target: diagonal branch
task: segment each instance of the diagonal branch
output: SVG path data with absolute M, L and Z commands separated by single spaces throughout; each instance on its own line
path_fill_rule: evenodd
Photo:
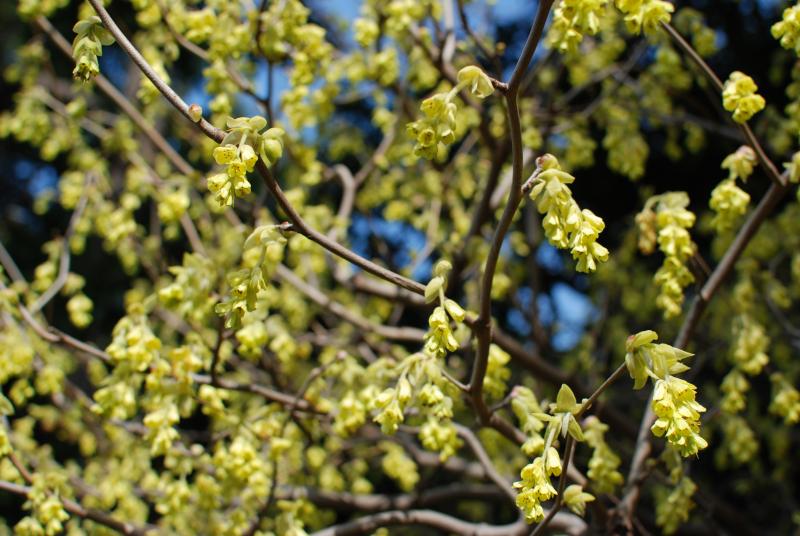
M 776 205 L 790 189 L 790 184 L 784 185 L 773 183 L 754 211 L 752 212 L 721 260 L 698 294 L 694 298 L 692 304 L 674 343 L 675 347 L 683 349 L 687 347 L 702 314 L 720 286 L 732 270 L 747 245 Z M 627 480 L 628 484 L 625 494 L 616 510 L 623 523 L 629 527 L 637 505 L 646 471 L 646 462 L 652 451 L 651 435 L 650 428 L 655 421 L 655 416 L 649 402 L 640 425 L 638 437 Z
M 424 285 L 405 277 L 362 257 L 308 225 L 291 204 L 265 163 L 259 159 L 256 166 L 259 173 L 280 207 L 287 215 L 292 223 L 292 229 L 310 239 L 329 251 L 362 268 L 366 271 L 418 294 L 424 294 Z M 89 0 L 103 23 L 119 44 L 143 73 L 172 105 L 188 119 L 192 121 L 186 102 L 166 83 L 158 75 L 117 25 L 100 0 Z M 196 124 L 202 132 L 215 141 L 221 142 L 225 135 L 223 131 L 215 127 L 202 117 Z

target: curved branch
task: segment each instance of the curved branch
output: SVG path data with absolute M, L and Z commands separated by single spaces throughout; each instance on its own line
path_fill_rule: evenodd
M 371 533 L 381 527 L 403 525 L 420 525 L 435 528 L 448 533 L 475 536 L 520 536 L 527 533 L 528 528 L 523 520 L 509 525 L 499 526 L 471 523 L 431 510 L 394 510 L 379 513 L 364 517 L 315 532 L 311 536 L 353 536 Z M 586 528 L 586 523 L 575 515 L 559 513 L 553 520 L 551 527 L 571 535 L 582 533 Z

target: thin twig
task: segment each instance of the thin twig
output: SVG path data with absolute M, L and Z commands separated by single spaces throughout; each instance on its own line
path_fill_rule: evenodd
M 680 34 L 673 26 L 665 22 L 661 22 L 662 27 L 670 37 L 699 68 L 712 83 L 720 94 L 724 91 L 724 85 L 720 79 L 706 62 Z M 742 131 L 745 137 L 756 153 L 760 162 L 766 171 L 770 179 L 777 185 L 783 185 L 788 182 L 788 178 L 783 176 L 767 154 L 747 123 L 737 124 Z

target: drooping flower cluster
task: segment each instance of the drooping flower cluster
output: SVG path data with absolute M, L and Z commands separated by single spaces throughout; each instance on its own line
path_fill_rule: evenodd
M 750 201 L 750 195 L 736 184 L 737 178 L 745 182 L 752 173 L 754 167 L 757 163 L 755 152 L 748 146 L 742 146 L 736 152 L 729 155 L 723 161 L 722 168 L 729 170 L 729 176 L 721 182 L 712 192 L 709 206 L 715 213 L 712 224 L 718 232 L 731 229 L 746 211 Z
M 563 501 L 566 506 L 577 515 L 581 516 L 585 515 L 586 503 L 594 501 L 595 497 L 589 493 L 585 492 L 581 485 L 573 484 L 565 488 L 563 495 Z
M 631 33 L 638 34 L 642 32 L 646 34 L 652 34 L 658 29 L 660 22 L 669 23 L 674 7 L 670 2 L 663 0 L 615 0 L 616 7 L 625 15 L 624 20 L 627 28 Z
M 251 266 L 229 273 L 227 279 L 231 289 L 229 298 L 215 307 L 216 314 L 226 315 L 226 328 L 239 328 L 246 313 L 255 310 L 259 292 L 267 288 L 266 278 L 270 276 L 276 265 L 282 260 L 286 239 L 277 225 L 263 225 L 255 229 L 246 240 L 243 246 L 244 261 Z
M 491 344 L 489 351 L 486 376 L 484 380 L 484 392 L 488 399 L 502 399 L 506 392 L 507 388 L 507 383 L 511 375 L 511 371 L 505 366 L 509 363 L 511 356 L 501 348 L 495 344 Z
M 696 386 L 682 379 L 669 375 L 664 379 L 656 379 L 653 400 L 653 410 L 658 418 L 651 429 L 657 437 L 665 436 L 668 441 L 675 446 L 684 457 L 695 454 L 707 446 L 707 442 L 699 435 L 700 413 L 705 411 L 704 407 L 696 402 Z
M 794 50 L 796 54 L 800 55 L 800 3 L 786 8 L 782 14 L 782 20 L 774 24 L 771 28 L 771 32 L 774 38 L 779 40 L 782 47 L 788 50 Z
M 208 189 L 213 193 L 220 207 L 232 206 L 234 196 L 243 197 L 251 193 L 251 185 L 246 176 L 246 172 L 252 172 L 259 158 L 268 165 L 274 164 L 282 155 L 284 130 L 277 128 L 271 128 L 261 134 L 261 130 L 267 126 L 267 120 L 260 116 L 251 117 L 229 118 L 227 124 L 229 131 L 218 147 L 214 149 L 214 157 L 217 164 L 227 166 L 226 172 L 213 175 L 208 178 Z
M 594 449 L 592 456 L 589 461 L 587 475 L 592 482 L 592 488 L 601 493 L 612 493 L 624 481 L 624 477 L 618 470 L 622 460 L 613 451 L 605 440 L 604 436 L 609 427 L 594 416 L 590 416 L 583 422 L 584 434 L 587 444 Z
M 787 171 L 790 182 L 795 183 L 800 182 L 800 152 L 794 153 L 790 162 L 784 163 L 784 167 Z
M 111 45 L 115 40 L 102 24 L 98 16 L 91 16 L 76 23 L 72 30 L 76 35 L 73 44 L 73 57 L 76 61 L 76 65 L 73 71 L 73 76 L 77 79 L 87 82 L 99 74 L 99 66 L 98 57 L 102 55 L 102 47 Z
M 423 414 L 428 416 L 428 422 L 420 429 L 420 438 L 425 446 L 439 451 L 442 459 L 446 459 L 458 449 L 461 443 L 450 421 L 453 415 L 453 400 L 447 393 L 445 385 L 446 381 L 440 364 L 437 359 L 422 352 L 418 352 L 407 357 L 397 366 L 396 371 L 399 375 L 394 387 L 388 387 L 374 396 L 371 409 L 378 410 L 372 421 L 379 423 L 384 434 L 394 434 L 404 420 L 406 409 L 413 404 Z
M 734 121 L 740 123 L 744 123 L 765 107 L 766 103 L 763 97 L 756 93 L 758 87 L 752 78 L 739 71 L 734 71 L 725 83 L 723 91 L 723 106 L 727 111 L 732 112 Z
M 653 278 L 660 288 L 657 304 L 664 312 L 664 318 L 676 317 L 680 313 L 684 298 L 683 289 L 694 281 L 694 277 L 685 264 L 694 253 L 696 248 L 688 231 L 695 223 L 695 215 L 686 209 L 689 203 L 688 195 L 684 192 L 668 192 L 650 198 L 635 219 L 639 230 L 639 246 L 643 253 L 652 252 L 654 244 L 652 237 L 656 237 L 660 249 L 665 255 L 664 262 Z
M 599 31 L 600 23 L 600 18 L 607 5 L 608 0 L 562 0 L 554 11 L 552 23 L 547 38 L 548 45 L 553 46 L 563 53 L 573 53 L 577 51 L 578 46 L 583 39 L 584 35 L 594 35 Z
M 491 80 L 482 70 L 474 66 L 468 66 L 463 68 L 458 72 L 456 85 L 449 92 L 436 94 L 422 101 L 420 108 L 425 117 L 406 125 L 408 134 L 416 139 L 414 153 L 418 156 L 428 159 L 435 159 L 441 146 L 446 146 L 451 144 L 455 141 L 457 105 L 453 102 L 460 90 L 466 89 L 474 96 L 481 99 L 488 97 L 495 91 Z
M 543 455 L 536 458 L 521 470 L 521 480 L 514 483 L 514 487 L 521 490 L 516 499 L 516 504 L 523 512 L 528 523 L 541 521 L 544 517 L 542 503 L 547 501 L 556 496 L 557 492 L 550 479 L 561 474 L 562 466 L 558 453 L 554 447 L 548 447 Z
M 626 342 L 626 364 L 629 372 L 634 381 L 634 389 L 641 389 L 645 384 L 648 377 L 654 380 L 654 391 L 652 401 L 652 408 L 657 418 L 651 429 L 657 437 L 665 436 L 668 442 L 684 457 L 690 456 L 707 447 L 707 441 L 699 434 L 700 426 L 700 414 L 706 409 L 696 401 L 696 388 L 693 384 L 674 376 L 689 369 L 682 361 L 692 354 L 666 344 L 654 344 L 658 337 L 654 331 L 648 330 L 629 336 Z
M 758 375 L 770 360 L 766 352 L 769 346 L 770 340 L 765 328 L 750 315 L 744 313 L 735 319 L 733 325 L 733 342 L 731 346 L 731 355 L 736 366 L 745 373 L 751 376 Z
M 683 476 L 671 491 L 663 488 L 658 488 L 656 492 L 657 497 L 656 506 L 656 522 L 662 529 L 664 534 L 673 534 L 684 523 L 688 520 L 690 513 L 694 506 L 692 498 L 697 488 L 696 484 L 687 476 Z
M 451 299 L 446 298 L 444 294 L 447 282 L 447 275 L 453 266 L 447 261 L 441 261 L 434 267 L 434 276 L 427 285 L 425 291 L 425 297 L 427 302 L 439 301 L 439 305 L 434 310 L 429 318 L 429 330 L 425 336 L 426 341 L 425 346 L 426 353 L 438 358 L 442 358 L 449 352 L 457 350 L 459 345 L 450 324 L 451 320 L 460 325 L 465 320 L 466 312 L 458 303 Z
M 783 418 L 786 424 L 795 424 L 800 422 L 800 392 L 780 373 L 773 373 L 770 378 L 772 382 L 773 390 L 773 399 L 769 409 L 774 414 Z
M 64 522 L 68 520 L 70 516 L 65 510 L 58 491 L 64 490 L 66 477 L 55 473 L 45 474 L 36 472 L 33 476 L 33 484 L 28 495 L 28 499 L 23 506 L 26 510 L 30 510 L 33 515 L 24 517 L 15 527 L 15 534 L 52 536 L 64 533 Z
M 572 390 L 566 385 L 562 385 L 558 393 L 556 402 L 550 404 L 549 413 L 534 414 L 534 418 L 547 423 L 544 444 L 540 455 L 521 470 L 521 480 L 514 483 L 514 487 L 520 490 L 516 500 L 517 506 L 522 510 L 527 522 L 540 522 L 544 516 L 542 503 L 556 496 L 557 492 L 550 480 L 552 476 L 559 476 L 563 468 L 557 449 L 553 446 L 559 436 L 566 437 L 568 433 L 574 441 L 583 441 L 584 436 L 576 417 L 583 405 L 577 402 Z M 576 509 L 581 510 L 581 506 L 595 498 L 589 494 L 581 495 L 582 490 L 573 490 L 570 494 L 570 499 Z
M 733 365 L 722 381 L 721 388 L 724 395 L 721 402 L 721 407 L 726 413 L 736 414 L 746 407 L 746 394 L 750 387 L 748 377 L 759 375 L 770 359 L 767 353 L 770 343 L 770 338 L 766 329 L 759 321 L 754 305 L 757 300 L 757 292 L 751 272 L 742 267 L 739 280 L 733 290 L 732 309 L 737 313 L 731 324 L 732 341 L 729 352 L 729 361 Z
M 634 181 L 639 179 L 644 175 L 645 167 L 650 151 L 649 146 L 641 131 L 639 115 L 635 113 L 627 107 L 616 103 L 610 103 L 602 107 L 605 109 L 606 133 L 602 141 L 603 146 L 608 152 L 607 162 L 610 169 Z
M 534 456 L 542 452 L 545 442 L 541 432 L 545 426 L 542 420 L 536 416 L 542 414 L 542 409 L 535 395 L 529 388 L 521 386 L 515 386 L 512 392 L 512 397 L 511 408 L 519 423 L 519 427 L 525 434 L 527 439 L 522 445 L 520 450 L 528 456 Z
M 709 57 L 717 51 L 716 38 L 716 32 L 705 23 L 705 18 L 701 12 L 695 9 L 688 7 L 683 7 L 676 13 L 673 23 L 677 30 L 687 37 L 691 39 L 691 43 L 696 52 L 703 57 Z
M 562 249 L 570 248 L 573 259 L 577 260 L 576 270 L 580 272 L 593 272 L 597 267 L 598 263 L 607 261 L 609 253 L 607 249 L 596 241 L 605 226 L 603 220 L 587 209 L 581 210 L 567 185 L 576 180 L 573 176 L 562 170 L 557 159 L 549 153 L 538 159 L 529 197 L 536 202 L 538 211 L 544 215 L 542 222 L 545 234 L 551 244 Z
M 721 447 L 716 454 L 716 461 L 724 467 L 731 465 L 737 466 L 752 460 L 759 450 L 759 443 L 753 430 L 748 424 L 746 419 L 736 415 L 724 415 L 724 419 L 722 422 L 722 430 L 724 437 Z M 729 464 L 729 460 L 734 463 Z

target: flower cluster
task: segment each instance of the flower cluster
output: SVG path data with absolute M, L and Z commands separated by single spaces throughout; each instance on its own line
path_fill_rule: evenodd
M 608 0 L 562 0 L 558 5 L 553 14 L 553 20 L 547 38 L 548 45 L 552 46 L 563 52 L 573 53 L 577 51 L 578 46 L 583 39 L 584 35 L 594 35 L 599 31 L 601 15 L 606 8 Z
M 671 14 L 674 10 L 674 6 L 671 3 L 664 0 L 615 0 L 616 7 L 625 15 L 624 20 L 627 28 L 631 33 L 638 34 L 642 32 L 646 34 L 653 34 L 658 28 L 660 23 L 665 23 L 670 22 Z
M 757 453 L 759 448 L 759 444 L 755 433 L 744 418 L 734 415 L 725 415 L 722 424 L 722 429 L 724 436 L 724 440 L 721 445 L 723 448 L 717 451 L 717 462 L 724 466 L 728 466 L 728 456 L 732 460 L 734 465 L 740 465 L 753 459 Z
M 442 422 L 434 418 L 430 418 L 420 427 L 419 436 L 421 443 L 426 449 L 440 453 L 440 459 L 443 461 L 454 455 L 462 444 L 462 441 L 458 438 L 455 426 L 449 421 Z
M 735 319 L 733 325 L 733 342 L 731 346 L 733 361 L 740 370 L 751 376 L 759 375 L 769 358 L 766 352 L 769 346 L 770 339 L 764 326 L 759 323 L 750 315 L 742 314 Z
M 267 125 L 267 120 L 260 116 L 251 117 L 229 118 L 227 124 L 229 132 L 213 153 L 216 164 L 228 166 L 226 172 L 216 174 L 208 178 L 208 189 L 213 193 L 220 207 L 233 205 L 233 197 L 243 197 L 251 193 L 251 185 L 245 173 L 253 171 L 259 157 L 268 165 L 272 165 L 282 156 L 284 131 L 279 128 L 271 128 L 261 134 L 261 130 Z
M 617 104 L 606 105 L 606 134 L 602 140 L 603 146 L 608 152 L 607 162 L 610 169 L 627 177 L 632 180 L 637 180 L 644 175 L 646 162 L 649 156 L 650 149 L 640 129 L 640 119 L 638 115 L 624 106 Z
M 528 523 L 539 522 L 544 518 L 542 503 L 556 496 L 557 492 L 550 480 L 551 476 L 557 476 L 561 474 L 562 466 L 558 453 L 554 447 L 548 447 L 542 456 L 536 458 L 521 470 L 521 480 L 514 483 L 514 487 L 521 490 L 516 499 L 516 504 L 523 512 Z
M 447 275 L 453 266 L 447 261 L 441 261 L 434 267 L 434 276 L 427 285 L 425 291 L 425 297 L 427 302 L 438 300 L 439 304 L 429 317 L 429 330 L 425 336 L 425 351 L 432 356 L 442 358 L 448 353 L 458 349 L 459 345 L 450 324 L 451 320 L 460 325 L 465 319 L 466 313 L 460 305 L 453 300 L 446 298 L 444 294 L 447 282 Z
M 800 392 L 790 383 L 786 379 L 782 373 L 773 373 L 770 378 L 773 386 L 773 399 L 769 409 L 774 414 L 783 418 L 786 424 L 795 424 L 800 422 Z
M 521 470 L 521 480 L 514 483 L 514 487 L 520 490 L 515 502 L 523 512 L 527 522 L 540 522 L 544 516 L 542 503 L 556 496 L 557 492 L 549 478 L 561 475 L 562 466 L 558 451 L 553 445 L 559 436 L 570 435 L 575 441 L 583 441 L 584 437 L 576 416 L 583 406 L 577 402 L 571 389 L 566 385 L 562 385 L 558 393 L 556 402 L 550 404 L 549 413 L 541 413 L 533 415 L 540 421 L 547 422 L 546 437 L 541 454 Z M 570 497 L 577 509 L 581 504 L 593 499 L 572 492 Z
M 594 416 L 590 416 L 583 422 L 584 434 L 587 444 L 593 448 L 593 453 L 588 463 L 588 470 L 587 475 L 592 482 L 592 488 L 601 493 L 612 493 L 624 481 L 624 477 L 618 470 L 622 460 L 613 451 L 605 440 L 604 436 L 609 427 Z
M 704 17 L 700 11 L 687 7 L 683 7 L 676 15 L 673 22 L 677 30 L 686 36 L 690 36 L 692 46 L 699 55 L 703 57 L 707 57 L 713 54 L 717 51 L 716 38 L 716 32 L 705 24 Z
M 652 405 L 657 418 L 651 429 L 658 438 L 664 436 L 684 457 L 693 455 L 707 446 L 707 442 L 699 435 L 700 419 L 700 413 L 705 411 L 704 407 L 696 402 L 696 388 L 693 384 L 669 374 L 665 379 L 656 379 Z
M 379 423 L 384 434 L 394 434 L 404 419 L 405 410 L 414 403 L 421 413 L 428 416 L 435 424 L 428 423 L 420 437 L 424 445 L 439 451 L 443 459 L 456 451 L 460 444 L 449 421 L 453 415 L 453 401 L 449 394 L 440 361 L 436 357 L 424 352 L 418 352 L 407 357 L 401 361 L 395 370 L 398 376 L 395 386 L 384 389 L 371 395 L 371 409 L 378 410 L 372 421 Z
M 673 534 L 687 520 L 694 505 L 691 499 L 695 492 L 697 487 L 690 478 L 683 476 L 672 491 L 661 488 L 657 489 L 656 512 L 656 522 L 662 529 L 664 534 Z
M 515 386 L 512 392 L 512 398 L 511 407 L 513 412 L 520 424 L 520 428 L 525 434 L 527 438 L 521 447 L 521 451 L 528 456 L 533 456 L 542 452 L 545 442 L 540 432 L 541 432 L 546 424 L 536 416 L 542 413 L 542 409 L 533 392 L 528 388 L 521 386 Z
M 420 108 L 423 113 L 424 117 L 407 125 L 407 132 L 417 140 L 413 152 L 418 156 L 428 159 L 435 159 L 441 146 L 451 145 L 455 140 L 457 105 L 453 101 L 461 89 L 467 89 L 472 95 L 481 99 L 488 97 L 495 91 L 491 79 L 481 70 L 473 65 L 462 68 L 458 73 L 457 78 L 458 83 L 449 92 L 436 94 L 424 100 Z
M 114 44 L 114 39 L 102 24 L 98 16 L 92 16 L 76 23 L 72 30 L 76 35 L 73 44 L 73 57 L 76 61 L 76 65 L 73 71 L 73 76 L 78 79 L 87 82 L 99 74 L 99 66 L 98 57 L 102 55 L 102 47 Z
M 509 363 L 511 356 L 501 348 L 495 344 L 491 344 L 489 351 L 486 376 L 484 382 L 484 391 L 488 399 L 502 399 L 506 392 L 507 388 L 507 382 L 511 375 L 511 371 L 505 366 Z
M 784 163 L 784 167 L 787 171 L 790 182 L 795 183 L 800 182 L 800 152 L 794 153 L 790 162 Z
M 774 24 L 771 28 L 771 32 L 774 38 L 779 40 L 782 47 L 788 50 L 794 50 L 796 54 L 800 55 L 800 4 L 785 8 L 782 14 L 782 20 Z
M 692 354 L 666 344 L 654 344 L 659 336 L 653 331 L 648 330 L 629 336 L 626 342 L 626 364 L 629 372 L 634 381 L 634 389 L 643 388 L 649 376 L 655 382 L 652 401 L 652 408 L 657 418 L 651 429 L 657 437 L 665 436 L 668 442 L 684 457 L 690 456 L 707 447 L 707 441 L 699 435 L 700 423 L 700 414 L 706 409 L 695 400 L 696 386 L 673 375 L 689 370 L 682 361 Z
M 723 91 L 723 106 L 727 111 L 732 112 L 734 121 L 740 123 L 744 123 L 765 107 L 765 101 L 763 97 L 756 93 L 758 87 L 755 83 L 752 78 L 739 71 L 734 71 L 725 83 Z
M 579 516 L 583 516 L 585 513 L 586 503 L 594 501 L 595 497 L 591 494 L 584 491 L 581 485 L 573 484 L 566 488 L 563 493 L 563 499 L 564 503 L 568 508 Z
M 695 215 L 686 209 L 689 203 L 688 195 L 684 192 L 668 192 L 648 199 L 642 211 L 635 217 L 639 232 L 639 247 L 645 253 L 651 253 L 654 247 L 654 236 L 665 257 L 664 263 L 655 275 L 654 279 L 661 289 L 656 303 L 664 312 L 665 319 L 676 316 L 680 313 L 684 298 L 683 289 L 695 280 L 692 273 L 686 266 L 686 262 L 694 254 L 696 246 L 691 239 L 688 229 L 694 225 Z
M 598 263 L 607 261 L 609 253 L 607 249 L 596 241 L 605 226 L 603 220 L 587 209 L 581 210 L 567 185 L 576 180 L 573 176 L 562 170 L 557 159 L 549 153 L 537 159 L 537 168 L 532 179 L 532 186 L 529 197 L 536 202 L 538 211 L 544 215 L 542 222 L 545 234 L 551 244 L 562 249 L 570 248 L 573 259 L 577 260 L 576 270 L 580 272 L 594 272 Z
M 251 266 L 229 273 L 227 279 L 231 289 L 229 298 L 215 307 L 215 312 L 220 315 L 227 315 L 226 322 L 226 328 L 239 328 L 246 313 L 255 310 L 259 292 L 267 288 L 266 277 L 268 278 L 276 265 L 282 260 L 286 241 L 279 227 L 274 225 L 263 225 L 255 229 L 246 240 L 243 246 L 244 259 Z
M 396 481 L 400 489 L 407 492 L 413 490 L 419 480 L 419 475 L 416 464 L 405 452 L 402 446 L 396 444 L 388 441 L 384 441 L 379 445 L 386 453 L 382 459 L 382 468 L 386 475 Z
M 174 277 L 173 281 L 159 290 L 157 294 L 160 302 L 184 318 L 197 323 L 203 322 L 214 305 L 213 290 L 216 281 L 214 265 L 212 261 L 202 255 L 191 253 L 185 253 L 181 265 L 169 267 L 169 272 Z
M 754 167 L 757 163 L 755 152 L 748 146 L 742 146 L 734 153 L 727 156 L 722 164 L 722 168 L 729 170 L 729 177 L 720 182 L 712 192 L 709 205 L 715 213 L 711 223 L 718 232 L 722 232 L 731 229 L 745 213 L 750 202 L 750 195 L 736 184 L 737 178 L 745 182 L 752 173 Z
M 23 534 L 52 536 L 64 532 L 64 522 L 68 520 L 70 516 L 65 510 L 58 494 L 54 489 L 63 488 L 65 483 L 62 475 L 52 474 L 47 475 L 38 473 L 33 475 L 33 484 L 27 500 L 24 505 L 24 509 L 31 510 L 33 515 L 23 518 L 15 527 L 15 534 Z

